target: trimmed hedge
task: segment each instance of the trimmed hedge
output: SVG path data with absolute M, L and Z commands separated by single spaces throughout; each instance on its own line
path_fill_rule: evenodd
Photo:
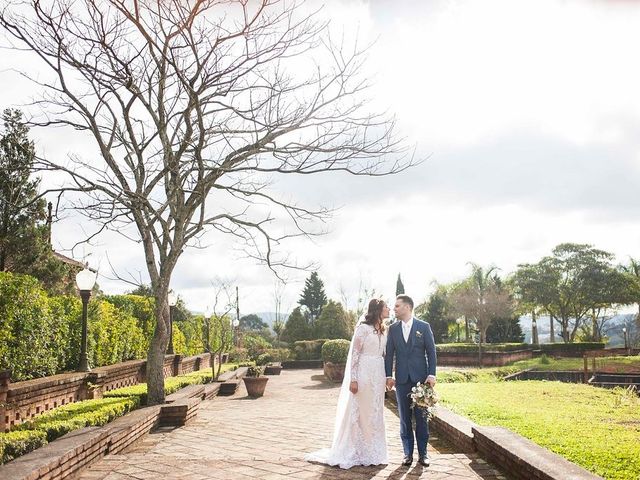
M 575 342 L 573 343 L 558 343 L 540 344 L 539 349 L 544 353 L 548 355 L 571 356 L 582 356 L 586 350 L 599 350 L 605 348 L 605 342 Z
M 324 343 L 322 347 L 322 357 L 323 361 L 338 364 L 342 364 L 346 363 L 347 358 L 350 346 L 350 341 L 343 339 L 337 339 L 335 340 L 329 340 Z
M 322 357 L 321 352 L 323 344 L 329 339 L 319 339 L 315 340 L 310 340 L 298 341 L 294 342 L 293 350 L 294 354 L 296 360 L 320 360 Z
M 88 426 L 102 426 L 138 407 L 140 403 L 136 396 L 122 398 L 106 398 L 79 402 L 56 408 L 33 419 L 25 422 L 15 427 L 15 431 L 42 431 L 46 433 L 46 439 L 50 442 L 71 431 Z
M 449 344 L 440 344 L 436 345 L 436 351 L 444 353 L 478 353 L 478 344 L 474 343 L 451 343 Z M 532 349 L 532 345 L 525 343 L 504 343 L 496 344 L 485 343 L 482 346 L 484 352 L 506 352 Z
M 45 431 L 37 430 L 31 430 L 27 431 L 14 431 L 6 433 L 0 433 L 0 464 L 6 463 L 12 460 L 39 448 L 47 443 L 47 435 Z

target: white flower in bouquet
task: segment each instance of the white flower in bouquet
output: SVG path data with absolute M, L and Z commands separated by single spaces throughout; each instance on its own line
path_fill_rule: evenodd
M 431 419 L 435 414 L 435 409 L 439 399 L 435 391 L 428 383 L 426 384 L 418 383 L 412 390 L 409 395 L 412 401 L 411 408 L 420 408 L 423 412 L 426 419 Z

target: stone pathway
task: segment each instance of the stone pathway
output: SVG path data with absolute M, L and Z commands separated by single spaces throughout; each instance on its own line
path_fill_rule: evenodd
M 248 399 L 243 385 L 233 397 L 220 397 L 202 403 L 196 419 L 188 425 L 177 429 L 160 429 L 147 436 L 125 454 L 108 456 L 79 476 L 83 480 L 130 480 L 165 479 L 169 480 L 244 479 L 284 480 L 289 479 L 443 479 L 507 479 L 498 470 L 477 456 L 458 453 L 432 433 L 428 449 L 432 466 L 424 468 L 415 464 L 411 467 L 401 467 L 402 450 L 399 438 L 399 422 L 392 405 L 385 412 L 390 464 L 385 467 L 357 467 L 347 470 L 306 462 L 302 459 L 306 452 L 330 446 L 332 434 L 334 412 L 339 390 L 339 385 L 328 383 L 320 370 L 283 370 L 282 375 L 270 377 L 264 398 Z

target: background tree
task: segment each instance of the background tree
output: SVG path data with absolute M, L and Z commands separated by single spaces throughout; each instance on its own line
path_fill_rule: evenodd
M 487 268 L 471 263 L 472 271 L 470 276 L 462 283 L 457 286 L 452 295 L 452 302 L 456 315 L 463 315 L 467 318 L 473 319 L 479 334 L 479 359 L 481 365 L 482 359 L 482 346 L 486 341 L 486 333 L 491 323 L 497 319 L 512 316 L 514 308 L 513 301 L 509 292 L 498 276 L 494 274 L 496 267 Z
M 296 307 L 291 313 L 288 318 L 281 336 L 282 340 L 289 343 L 302 340 L 307 340 L 311 339 L 313 335 L 311 326 L 307 318 L 302 312 L 300 307 Z
M 211 310 L 211 316 L 209 320 L 209 329 L 205 328 L 204 334 L 210 337 L 203 342 L 210 345 L 212 355 L 217 359 L 217 370 L 214 363 L 212 361 L 212 374 L 216 380 L 220 374 L 222 363 L 222 355 L 230 351 L 233 344 L 233 327 L 231 314 L 236 308 L 236 297 L 229 281 L 217 277 L 213 282 L 214 292 Z
M 239 321 L 239 328 L 244 331 L 251 331 L 253 330 L 258 331 L 264 328 L 268 328 L 268 324 L 261 319 L 258 315 L 254 314 L 250 314 L 241 317 Z
M 630 293 L 633 297 L 633 301 L 638 307 L 638 312 L 635 317 L 635 328 L 633 329 L 636 333 L 632 339 L 634 345 L 640 345 L 640 260 L 630 257 L 627 264 L 619 266 L 620 270 L 628 276 L 630 284 Z
M 315 323 L 315 338 L 322 339 L 351 339 L 352 333 L 352 327 L 351 320 L 341 303 L 329 300 L 327 304 L 323 307 L 322 312 Z
M 396 296 L 405 293 L 405 289 L 402 281 L 400 273 L 399 273 L 397 278 L 396 287 Z
M 560 327 L 560 333 L 565 343 L 574 341 L 577 332 L 586 320 L 594 317 L 594 312 L 605 304 L 611 305 L 616 299 L 623 300 L 618 294 L 611 291 L 609 281 L 619 285 L 623 280 L 613 272 L 611 261 L 614 255 L 585 244 L 564 243 L 557 246 L 552 250 L 552 255 L 545 257 L 535 265 L 521 265 L 516 273 L 516 280 L 520 285 L 521 292 L 531 301 L 543 307 L 549 314 L 551 319 L 556 321 Z
M 258 2 L 164 1 L 136 0 L 133 4 L 119 0 L 42 1 L 14 0 L 0 12 L 0 23 L 19 48 L 33 51 L 52 75 L 38 83 L 45 94 L 37 105 L 45 110 L 36 124 L 65 126 L 91 136 L 101 157 L 87 161 L 73 156 L 61 163 L 39 158 L 39 168 L 67 173 L 70 182 L 52 190 L 83 193 L 66 198 L 99 226 L 97 232 L 110 228 L 140 243 L 145 256 L 145 263 L 156 302 L 156 327 L 148 356 L 148 396 L 150 405 L 164 402 L 163 360 L 168 340 L 169 319 L 167 297 L 173 272 L 185 248 L 199 244 L 204 233 L 215 231 L 236 237 L 251 257 L 274 269 L 292 262 L 277 249 L 286 238 L 317 234 L 316 225 L 332 213 L 326 209 L 310 209 L 282 199 L 269 186 L 282 176 L 342 172 L 354 175 L 384 175 L 401 171 L 412 164 L 394 154 L 398 152 L 391 118 L 369 111 L 363 96 L 369 84 L 362 79 L 364 52 L 356 48 L 338 48 L 329 40 L 328 27 L 294 2 L 263 0 Z
M 520 343 L 524 342 L 525 336 L 520 325 L 519 318 L 519 314 L 510 318 L 497 318 L 493 320 L 487 329 L 486 338 L 488 343 Z
M 449 299 L 449 293 L 446 286 L 442 285 L 437 285 L 435 290 L 430 296 L 425 305 L 416 309 L 416 312 L 421 312 L 418 317 L 429 323 L 433 332 L 436 343 L 442 343 L 446 341 L 448 336 L 449 325 L 456 320 L 456 316 L 454 310 L 451 305 Z
M 40 280 L 48 291 L 54 294 L 75 293 L 75 285 L 72 278 L 76 271 L 68 265 L 56 259 L 53 255 L 49 241 L 49 226 L 45 223 L 47 216 L 45 199 L 38 197 L 39 180 L 31 177 L 35 157 L 35 151 L 33 143 L 28 137 L 29 130 L 23 121 L 22 114 L 19 110 L 6 109 L 2 115 L 4 130 L 0 138 L 0 271 L 28 274 Z
M 327 302 L 327 297 L 324 289 L 324 285 L 317 272 L 312 272 L 309 277 L 305 281 L 305 285 L 298 303 L 299 305 L 307 307 L 309 314 L 311 324 L 313 325 L 315 321 L 320 315 L 324 306 Z

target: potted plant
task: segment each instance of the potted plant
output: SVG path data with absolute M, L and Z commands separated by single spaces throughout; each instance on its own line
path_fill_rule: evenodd
M 263 376 L 264 367 L 260 366 L 250 366 L 245 377 L 242 377 L 249 397 L 255 398 L 263 396 L 268 378 L 269 377 Z
M 346 362 L 350 346 L 350 341 L 343 339 L 327 340 L 322 347 L 322 356 L 325 376 L 332 382 L 342 382 L 346 365 Z

